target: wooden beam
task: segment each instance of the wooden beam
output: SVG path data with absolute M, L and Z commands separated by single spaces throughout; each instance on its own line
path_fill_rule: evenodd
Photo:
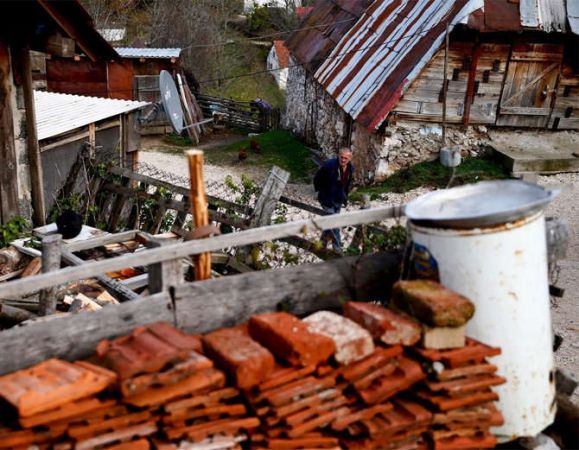
M 182 285 L 175 290 L 176 315 L 179 326 L 190 332 L 205 333 L 218 327 L 235 325 L 247 320 L 251 314 L 282 308 L 299 315 L 325 308 L 339 308 L 344 300 L 388 299 L 392 284 L 398 279 L 399 259 L 398 254 L 378 253 L 371 255 L 343 258 L 326 263 L 310 264 L 284 269 L 249 273 Z M 50 357 L 57 357 L 71 360 L 87 357 L 92 354 L 99 341 L 127 334 L 136 326 L 159 321 L 173 322 L 175 316 L 170 308 L 172 304 L 169 294 L 157 294 L 152 296 L 110 307 L 88 314 L 81 314 L 39 323 L 31 323 L 28 327 L 14 328 L 0 332 L 0 374 L 28 367 Z
M 32 69 L 31 64 L 30 51 L 28 47 L 23 47 L 18 49 L 17 57 L 19 60 L 22 73 L 24 104 L 25 104 L 26 128 L 27 152 L 30 165 L 29 165 L 31 188 L 31 193 L 33 213 L 32 217 L 34 226 L 42 226 L 46 224 L 46 216 L 44 196 L 42 165 L 36 127 L 36 118 L 34 102 L 34 95 L 32 83 Z
M 18 184 L 16 174 L 18 167 L 16 157 L 15 143 L 12 102 L 12 94 L 13 89 L 12 85 L 11 66 L 9 50 L 7 45 L 4 41 L 0 40 L 0 161 L 2 162 L 0 166 L 0 223 L 5 224 L 15 216 L 19 214 L 18 205 Z
M 47 38 L 44 44 L 44 48 L 43 52 L 52 55 L 67 58 L 73 58 L 75 51 L 75 41 L 72 39 L 63 36 L 59 34 L 53 34 Z
M 402 216 L 403 206 L 396 205 L 356 211 L 303 220 L 243 231 L 205 239 L 172 244 L 165 247 L 117 257 L 112 259 L 90 262 L 78 267 L 71 267 L 62 269 L 54 274 L 47 275 L 41 274 L 29 279 L 20 279 L 0 286 L 0 298 L 21 295 L 55 285 L 86 278 L 136 265 L 142 266 L 196 254 L 220 250 L 227 247 L 249 245 L 307 233 L 308 231 L 350 226 L 362 224 L 379 222 L 386 219 Z

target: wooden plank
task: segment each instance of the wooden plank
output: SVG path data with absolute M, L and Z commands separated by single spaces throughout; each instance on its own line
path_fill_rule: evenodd
M 48 287 L 98 275 L 136 265 L 148 265 L 166 260 L 219 250 L 230 247 L 249 245 L 307 233 L 307 232 L 332 228 L 338 228 L 362 224 L 376 223 L 386 219 L 403 216 L 403 206 L 395 205 L 355 211 L 267 226 L 262 228 L 252 229 L 205 239 L 172 244 L 166 247 L 139 252 L 138 254 L 129 254 L 106 260 L 88 262 L 82 266 L 65 268 L 53 274 L 48 275 L 44 274 L 38 275 L 32 279 L 16 280 L 0 286 L 0 298 L 32 292 Z
M 532 107 L 518 106 L 516 107 L 512 106 L 506 107 L 502 106 L 500 112 L 501 115 L 520 115 L 543 116 L 547 116 L 551 113 L 551 108 L 542 108 Z
M 42 273 L 47 275 L 60 269 L 62 252 L 62 236 L 59 234 L 55 234 L 44 237 L 42 241 Z M 44 316 L 56 313 L 57 298 L 56 300 L 56 286 L 51 287 L 40 292 L 39 306 L 39 315 Z
M 65 249 L 71 252 L 76 252 L 94 248 L 110 244 L 118 243 L 136 239 L 138 230 L 131 230 L 114 234 L 106 234 L 106 235 L 93 238 L 82 241 L 65 244 Z
M 149 269 L 149 292 L 152 294 L 163 292 L 169 292 L 169 288 L 174 288 L 183 282 L 183 272 L 181 258 L 164 261 L 156 264 L 152 264 Z M 169 245 L 170 242 L 166 240 L 154 240 L 148 244 L 148 248 L 158 248 Z
M 253 212 L 250 219 L 250 227 L 252 228 L 271 224 L 271 218 L 277 204 L 290 178 L 290 173 L 274 165 L 270 171 L 265 182 L 258 198 Z
M 279 305 L 299 315 L 325 308 L 341 308 L 341 299 L 388 299 L 390 287 L 398 278 L 399 255 L 378 252 L 377 254 L 343 258 L 326 263 L 310 264 L 284 269 L 249 273 L 183 285 L 174 290 L 178 325 L 189 332 L 204 333 L 219 327 L 235 325 L 247 320 L 251 314 L 276 310 Z M 14 328 L 0 332 L 0 373 L 3 374 L 30 366 L 50 357 L 55 357 L 73 360 L 90 356 L 99 341 L 128 334 L 134 327 L 161 320 L 173 323 L 174 317 L 169 294 L 157 294 L 86 314 L 65 317 L 42 323 L 33 323 L 26 327 Z
M 111 278 L 106 275 L 99 274 L 94 276 L 99 282 L 109 293 L 122 301 L 134 300 L 140 296 L 118 281 Z M 67 263 L 76 266 L 82 266 L 91 263 L 81 259 L 67 250 L 62 251 L 62 259 Z

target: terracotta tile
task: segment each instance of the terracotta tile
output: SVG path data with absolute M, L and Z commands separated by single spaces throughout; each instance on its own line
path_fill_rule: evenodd
M 336 348 L 333 340 L 325 336 L 310 332 L 306 324 L 290 314 L 280 312 L 278 313 L 265 313 L 252 316 L 249 322 L 249 331 L 252 337 L 268 349 L 277 357 L 290 364 L 303 366 L 316 365 L 325 361 L 334 354 Z
M 93 395 L 104 390 L 116 380 L 116 374 L 87 363 L 71 363 L 55 359 L 49 359 L 30 368 L 22 370 L 0 377 L 0 396 L 16 407 L 21 417 L 28 417 L 36 414 L 54 409 L 69 402 Z
M 428 280 L 414 280 L 408 281 L 400 280 L 393 285 L 392 302 L 399 308 L 407 312 L 425 324 L 435 327 L 454 327 L 464 325 L 474 314 L 475 306 L 469 299 L 447 288 L 436 282 Z
M 17 447 L 27 447 L 36 444 L 40 444 L 52 441 L 56 438 L 51 432 L 47 431 L 19 430 L 11 430 L 13 431 L 2 430 L 0 437 L 0 449 L 8 449 L 12 450 Z
M 374 343 L 372 337 L 368 331 L 354 321 L 335 313 L 327 311 L 319 311 L 303 319 L 310 331 L 327 336 L 333 340 L 336 346 L 336 351 L 334 355 L 335 360 L 340 364 L 348 364 L 362 359 L 373 353 L 374 349 Z
M 96 447 L 114 443 L 121 442 L 138 437 L 143 437 L 151 435 L 157 432 L 157 426 L 155 421 L 149 422 L 129 427 L 86 439 L 80 440 L 76 442 L 75 450 L 86 450 L 93 449 Z
M 351 408 L 348 414 L 335 420 L 332 424 L 332 429 L 336 431 L 342 431 L 349 427 L 352 423 L 373 418 L 376 414 L 384 413 L 393 409 L 393 405 L 390 403 L 384 403 L 367 408 L 359 409 Z
M 425 377 L 425 375 L 420 365 L 416 362 L 406 357 L 401 357 L 399 365 L 392 375 L 375 380 L 373 384 L 368 389 L 357 391 L 366 404 L 375 404 L 383 402 L 397 393 L 407 389 Z
M 47 411 L 28 417 L 21 417 L 19 420 L 21 426 L 25 428 L 29 428 L 45 424 L 49 424 L 54 422 L 71 420 L 76 417 L 85 415 L 98 410 L 112 406 L 116 404 L 116 400 L 112 400 L 102 401 L 93 397 L 70 402 L 55 409 Z
M 479 376 L 475 376 L 448 381 L 434 382 L 427 382 L 425 383 L 429 390 L 436 392 L 443 391 L 451 395 L 456 394 L 461 395 L 470 392 L 484 389 L 493 386 L 504 384 L 507 380 L 503 377 L 491 375 L 481 375 Z
M 148 450 L 152 447 L 147 439 L 140 439 L 127 442 L 104 447 L 103 450 Z
M 469 406 L 473 406 L 489 402 L 498 400 L 498 395 L 494 392 L 488 390 L 480 392 L 475 392 L 469 395 L 462 397 L 454 398 L 444 394 L 437 394 L 424 390 L 417 390 L 415 393 L 419 398 L 424 400 L 434 407 L 441 411 L 448 411 L 459 408 L 463 408 Z
M 280 406 L 291 402 L 295 397 L 302 396 L 306 396 L 315 392 L 327 389 L 336 385 L 336 379 L 329 377 L 322 379 L 318 379 L 311 377 L 303 379 L 300 383 L 289 388 L 274 392 L 266 396 L 266 400 L 274 406 Z
M 352 401 L 343 396 L 337 398 L 330 401 L 324 402 L 319 405 L 306 409 L 285 417 L 284 421 L 289 427 L 294 427 L 329 411 L 335 410 L 339 408 L 352 403 Z
M 493 364 L 484 364 L 470 365 L 453 369 L 446 369 L 441 372 L 436 374 L 436 378 L 440 381 L 446 381 L 463 377 L 476 375 L 487 374 L 491 374 L 497 372 L 497 367 Z
M 219 434 L 236 433 L 240 430 L 245 430 L 257 428 L 260 424 L 259 419 L 252 417 L 239 419 L 235 418 L 231 419 L 223 419 L 185 427 L 177 428 L 169 428 L 164 431 L 169 439 L 176 439 L 185 436 L 195 440 L 201 440 L 211 435 L 219 433 Z
M 270 449 L 283 450 L 306 449 L 312 449 L 316 448 L 323 449 L 337 447 L 339 446 L 339 440 L 335 437 L 302 437 L 304 438 L 288 439 L 268 439 L 266 448 Z
M 164 410 L 169 413 L 178 412 L 178 411 L 200 406 L 209 406 L 217 404 L 222 401 L 232 399 L 240 395 L 240 391 L 234 388 L 229 387 L 212 391 L 205 394 L 181 400 L 178 400 L 164 405 Z
M 442 361 L 447 367 L 454 368 L 464 366 L 473 362 L 480 364 L 485 358 L 499 355 L 501 352 L 500 348 L 491 347 L 481 343 L 471 338 L 467 338 L 465 347 L 459 349 L 445 350 L 428 350 L 415 347 L 412 349 L 423 358 L 431 362 Z
M 370 332 L 373 338 L 389 345 L 401 345 L 410 346 L 415 344 L 420 340 L 422 332 L 422 326 L 415 320 L 411 317 L 376 304 L 363 302 L 347 302 L 344 308 L 344 315 L 348 318 L 356 322 Z
M 109 419 L 86 425 L 75 425 L 70 427 L 67 432 L 69 436 L 78 440 L 83 439 L 105 433 L 106 432 L 139 424 L 150 420 L 152 415 L 151 411 L 143 411 L 141 412 L 125 415 Z
M 184 332 L 166 322 L 156 322 L 146 326 L 149 330 L 159 338 L 172 346 L 182 350 L 201 352 L 202 350 L 201 337 L 197 335 L 191 335 Z
M 245 405 L 241 404 L 222 404 L 220 405 L 211 406 L 200 408 L 181 410 L 169 416 L 163 417 L 163 423 L 170 424 L 177 422 L 175 421 L 187 420 L 206 417 L 212 420 L 215 420 L 220 417 L 244 416 L 247 412 Z
M 287 434 L 290 438 L 294 438 L 299 437 L 308 432 L 314 430 L 318 428 L 322 428 L 329 425 L 333 421 L 338 418 L 345 415 L 349 413 L 349 408 L 344 407 L 339 409 L 327 412 L 320 415 L 314 419 L 290 429 Z
M 214 388 L 218 389 L 223 387 L 225 383 L 225 377 L 223 373 L 216 369 L 211 368 L 198 371 L 190 377 L 180 382 L 173 385 L 152 388 L 142 393 L 133 396 L 125 397 L 123 401 L 129 404 L 140 407 L 159 405 L 166 402 L 190 395 L 208 388 Z
M 496 445 L 496 439 L 491 433 L 485 433 L 475 437 L 458 437 L 446 439 L 435 440 L 433 444 L 433 450 L 449 450 L 472 449 L 494 448 Z
M 289 403 L 273 410 L 274 413 L 277 417 L 282 418 L 288 415 L 309 407 L 312 407 L 321 404 L 322 402 L 334 399 L 341 395 L 341 391 L 338 389 L 327 389 L 316 393 L 315 393 L 307 397 Z
M 300 369 L 292 368 L 279 368 L 272 373 L 269 378 L 258 386 L 259 391 L 262 392 L 278 387 L 313 373 L 316 369 L 316 365 L 312 365 Z
M 99 422 L 103 420 L 112 418 L 128 414 L 127 406 L 116 404 L 116 399 L 113 403 L 105 402 L 106 404 L 95 410 L 69 418 L 58 421 L 52 422 L 47 425 L 50 429 L 59 430 L 65 430 L 74 425 L 87 425 Z
M 275 362 L 272 354 L 264 347 L 254 340 L 248 335 L 234 328 L 226 328 L 217 330 L 204 336 L 202 340 L 205 353 L 223 370 L 232 378 L 237 387 L 244 389 L 253 387 L 268 379 L 274 369 Z
M 364 376 L 370 371 L 379 367 L 402 354 L 403 350 L 402 346 L 395 346 L 387 348 L 379 347 L 372 355 L 358 362 L 349 365 L 343 368 L 341 372 L 341 376 L 348 381 L 354 381 Z
M 213 367 L 213 362 L 205 356 L 193 351 L 189 351 L 187 359 L 164 371 L 150 374 L 146 374 L 123 380 L 120 384 L 121 392 L 123 396 L 135 395 L 143 392 L 153 387 L 164 386 L 174 384 L 192 375 L 199 370 Z
M 443 425 L 448 427 L 459 426 L 474 426 L 478 423 L 490 423 L 492 419 L 493 414 L 498 412 L 492 403 L 484 403 L 484 404 L 455 409 L 441 413 L 435 413 L 433 416 L 433 425 Z
M 356 390 L 361 390 L 366 389 L 371 386 L 374 380 L 392 375 L 396 370 L 398 368 L 399 364 L 397 360 L 392 360 L 389 362 L 387 362 L 352 383 Z

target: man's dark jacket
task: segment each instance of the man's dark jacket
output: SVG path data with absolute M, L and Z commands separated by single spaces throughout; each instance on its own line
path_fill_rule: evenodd
M 319 169 L 314 178 L 314 187 L 318 194 L 318 199 L 322 206 L 338 208 L 346 204 L 352 181 L 352 177 L 354 166 L 349 161 L 346 171 L 346 176 L 343 184 L 340 177 L 340 167 L 338 158 L 333 158 L 326 161 Z

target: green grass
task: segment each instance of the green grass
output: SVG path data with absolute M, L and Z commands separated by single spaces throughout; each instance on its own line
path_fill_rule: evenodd
M 271 73 L 265 72 L 247 76 L 245 75 L 266 70 L 266 59 L 270 49 L 266 47 L 258 47 L 249 43 L 240 32 L 231 31 L 229 37 L 235 41 L 225 46 L 224 51 L 224 61 L 219 78 L 225 78 L 219 85 L 209 85 L 203 86 L 203 92 L 214 96 L 233 99 L 239 101 L 251 101 L 258 97 L 264 99 L 274 107 L 283 108 L 285 101 L 284 93 L 278 88 Z
M 205 152 L 205 157 L 211 164 L 222 165 L 241 164 L 247 166 L 254 166 L 269 167 L 276 165 L 290 172 L 292 182 L 308 182 L 316 167 L 310 157 L 310 153 L 303 144 L 290 133 L 284 130 L 272 130 L 252 138 L 220 148 Z M 261 148 L 261 154 L 257 154 L 249 148 L 251 139 L 257 141 Z M 239 162 L 238 157 L 240 148 L 245 148 L 248 156 L 246 160 Z
M 380 185 L 360 188 L 351 194 L 351 201 L 361 201 L 362 194 L 369 194 L 372 199 L 376 199 L 382 194 L 390 192 L 403 193 L 420 187 L 445 188 L 451 180 L 453 169 L 442 166 L 438 161 L 420 162 L 406 169 L 401 170 L 393 174 Z M 470 157 L 463 160 L 462 164 L 457 167 L 451 186 L 473 183 L 479 181 L 509 178 L 509 171 L 498 162 L 487 158 Z

